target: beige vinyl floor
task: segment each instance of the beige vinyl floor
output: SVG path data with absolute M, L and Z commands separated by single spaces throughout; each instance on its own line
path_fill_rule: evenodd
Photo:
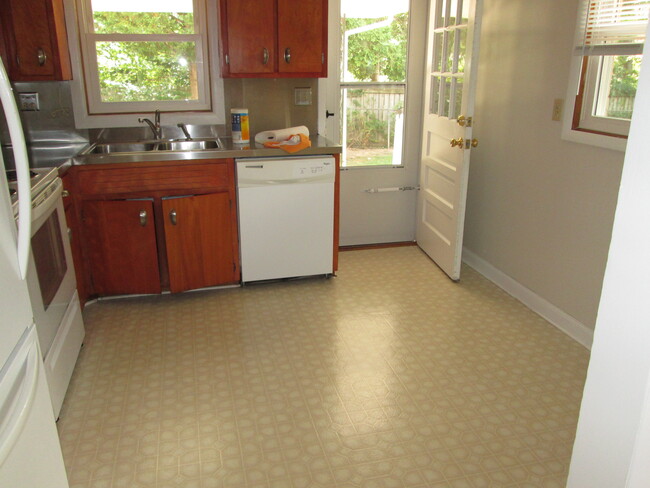
M 460 284 L 451 282 L 416 246 L 341 253 L 338 276 L 169 295 L 103 301 L 87 306 L 84 313 L 87 335 L 58 424 L 71 488 L 213 488 L 246 488 L 557 487 L 565 486 L 589 352 L 470 268 L 463 268 Z

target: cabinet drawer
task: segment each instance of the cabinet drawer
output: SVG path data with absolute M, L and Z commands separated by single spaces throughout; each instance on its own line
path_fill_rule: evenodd
M 228 164 L 224 163 L 184 165 L 174 166 L 156 166 L 102 169 L 85 171 L 81 171 L 78 176 L 78 184 L 82 193 L 91 195 L 104 194 L 138 193 L 145 192 L 172 190 L 176 191 L 189 190 L 211 190 L 226 189 L 230 186 Z

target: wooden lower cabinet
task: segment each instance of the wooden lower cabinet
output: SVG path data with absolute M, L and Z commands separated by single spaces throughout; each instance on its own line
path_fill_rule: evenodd
M 72 167 L 70 179 L 79 226 L 83 265 L 87 294 L 84 298 L 122 294 L 150 294 L 165 291 L 177 292 L 211 286 L 238 283 L 240 279 L 239 254 L 233 159 L 182 163 L 136 163 Z
M 92 286 L 95 293 L 101 296 L 107 295 L 145 293 L 160 293 L 161 289 L 153 208 L 153 200 L 138 200 L 96 201 L 90 200 L 82 203 L 82 219 L 88 263 L 91 272 Z
M 238 273 L 233 244 L 236 240 L 231 223 L 231 201 L 227 192 L 221 192 L 212 194 L 180 197 L 176 198 L 163 198 L 162 203 L 170 291 L 176 292 L 238 281 Z

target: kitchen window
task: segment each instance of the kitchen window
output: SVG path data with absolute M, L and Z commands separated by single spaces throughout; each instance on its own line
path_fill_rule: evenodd
M 584 132 L 599 136 L 605 136 L 623 139 L 627 138 L 640 68 L 650 5 L 650 0 L 583 0 L 580 7 L 575 54 L 574 69 L 579 69 L 573 112 L 569 114 L 571 130 Z
M 76 0 L 77 24 L 87 111 L 88 115 L 154 111 L 159 108 L 162 112 L 210 110 L 210 81 L 206 16 L 206 6 L 203 0 Z

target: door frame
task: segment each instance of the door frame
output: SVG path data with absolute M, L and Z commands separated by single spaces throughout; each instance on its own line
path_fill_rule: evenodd
M 390 167 L 341 168 L 341 226 L 340 245 L 351 245 L 414 241 L 415 235 L 417 190 L 368 193 L 367 189 L 417 187 L 419 170 L 422 110 L 422 100 L 426 38 L 426 16 L 428 0 L 410 0 L 409 37 L 409 55 L 407 63 L 407 84 L 405 97 L 406 113 L 404 124 L 404 134 L 402 166 Z M 328 15 L 329 28 L 328 55 L 328 78 L 319 80 L 318 115 L 318 132 L 336 144 L 341 144 L 338 136 L 339 126 L 335 118 L 339 118 L 340 96 L 338 85 L 340 74 L 340 0 L 330 0 Z M 326 118 L 326 111 L 336 113 L 335 117 Z

